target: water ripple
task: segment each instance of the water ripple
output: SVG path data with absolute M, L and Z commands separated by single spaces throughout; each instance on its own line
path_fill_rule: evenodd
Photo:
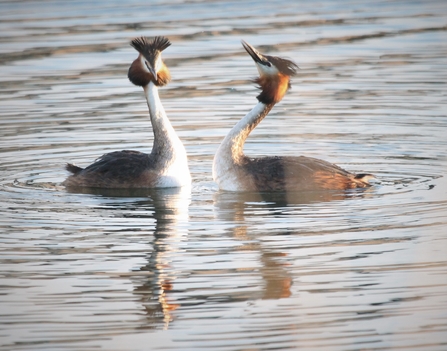
M 1 4 L 0 67 L 0 191 L 1 295 L 0 350 L 139 350 L 146 347 L 168 350 L 270 350 L 274 349 L 351 350 L 440 350 L 447 344 L 445 231 L 447 207 L 445 109 L 447 60 L 444 47 L 447 11 L 443 1 L 416 3 L 392 1 L 367 4 L 348 1 L 238 3 L 198 1 L 130 2 L 122 3 L 43 2 L 39 3 L 5 2 Z M 257 71 L 239 43 L 243 38 L 267 54 L 290 57 L 301 67 L 287 95 L 251 135 L 244 149 L 248 155 L 305 155 L 331 161 L 351 171 L 374 173 L 379 181 L 372 187 L 361 191 L 282 194 L 256 193 L 236 194 L 219 191 L 211 176 L 212 157 L 226 132 L 254 105 L 257 92 L 251 80 Z M 70 161 L 84 167 L 106 152 L 128 149 L 150 152 L 152 133 L 143 92 L 127 80 L 127 67 L 136 56 L 128 41 L 139 35 L 167 35 L 174 44 L 163 54 L 174 80 L 159 92 L 167 112 L 187 150 L 194 184 L 186 189 L 125 191 L 89 189 L 69 193 L 61 184 L 67 175 L 63 166 Z

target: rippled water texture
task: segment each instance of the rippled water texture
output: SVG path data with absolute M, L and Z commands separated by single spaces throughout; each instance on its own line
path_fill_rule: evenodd
M 447 350 L 447 87 L 447 2 L 443 1 L 190 1 L 108 1 L 97 2 L 69 1 L 1 1 L 0 6 L 0 303 L 0 349 L 9 350 L 420 350 Z M 255 66 L 240 44 L 242 38 L 266 53 L 291 58 L 301 67 L 288 94 L 251 135 L 244 151 L 250 155 L 307 155 L 336 163 L 350 171 L 375 173 L 382 183 L 362 192 L 285 194 L 236 194 L 219 192 L 211 177 L 212 157 L 225 134 L 255 103 L 256 89 L 250 80 L 257 74 Z M 125 149 L 149 152 L 153 136 L 142 91 L 127 80 L 127 69 L 137 53 L 129 44 L 131 37 L 165 35 L 174 43 L 163 54 L 174 80 L 160 91 L 162 101 L 189 154 L 193 182 L 192 189 L 126 192 L 69 193 L 59 184 L 66 178 L 65 162 L 86 166 L 103 153 Z

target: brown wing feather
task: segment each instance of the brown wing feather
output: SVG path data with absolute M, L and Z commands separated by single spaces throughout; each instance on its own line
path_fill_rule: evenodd
M 150 155 L 136 151 L 126 150 L 109 153 L 103 155 L 92 164 L 78 172 L 68 177 L 62 185 L 70 187 L 90 187 L 113 188 L 126 188 L 153 187 L 157 175 L 150 170 L 154 165 L 153 159 Z
M 330 190 L 368 187 L 368 183 L 356 178 L 355 174 L 353 174 L 331 163 L 318 159 L 301 156 L 299 157 L 269 157 L 254 159 L 245 159 L 245 169 L 252 179 L 258 191 L 291 191 L 314 190 Z
M 83 168 L 82 168 L 70 163 L 67 163 L 65 167 L 65 169 L 71 173 L 76 174 L 83 170 Z

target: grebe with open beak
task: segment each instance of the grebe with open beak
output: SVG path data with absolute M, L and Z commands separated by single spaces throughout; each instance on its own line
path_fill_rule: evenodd
M 72 173 L 62 184 L 69 187 L 122 188 L 158 188 L 179 187 L 191 184 L 191 179 L 187 161 L 187 155 L 184 147 L 172 126 L 166 114 L 159 97 L 158 88 L 167 84 L 170 80 L 170 72 L 162 60 L 161 52 L 171 45 L 168 39 L 163 37 L 156 37 L 152 40 L 142 37 L 131 40 L 131 45 L 139 52 L 139 56 L 131 65 L 128 72 L 128 78 L 133 84 L 143 87 L 149 110 L 154 136 L 152 151 L 148 154 L 136 151 L 127 150 L 112 152 L 104 155 L 87 167 L 83 168 L 70 164 L 66 164 L 66 169 Z
M 253 109 L 232 128 L 219 147 L 215 155 L 213 165 L 213 177 L 220 189 L 230 191 L 293 191 L 316 190 L 331 190 L 369 187 L 368 180 L 375 177 L 369 174 L 353 174 L 333 164 L 319 159 L 302 156 L 280 156 L 253 158 L 246 156 L 243 151 L 244 143 L 251 132 L 267 115 L 277 102 L 282 100 L 290 86 L 290 77 L 295 75 L 298 67 L 294 62 L 283 58 L 261 54 L 253 47 L 242 40 L 242 45 L 255 62 L 260 76 L 255 81 L 259 86 L 262 92 L 257 96 L 258 102 Z

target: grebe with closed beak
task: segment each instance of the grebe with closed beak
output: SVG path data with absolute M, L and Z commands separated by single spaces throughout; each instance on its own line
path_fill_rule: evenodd
M 294 62 L 283 58 L 261 54 L 253 47 L 242 40 L 242 45 L 255 62 L 260 76 L 255 81 L 259 86 L 262 92 L 257 96 L 258 102 L 253 109 L 232 128 L 219 147 L 215 155 L 213 163 L 213 177 L 220 189 L 230 191 L 293 191 L 316 190 L 331 190 L 369 187 L 368 180 L 375 177 L 369 174 L 353 174 L 335 165 L 322 160 L 303 156 L 281 156 L 254 158 L 246 156 L 243 151 L 244 143 L 251 132 L 267 115 L 277 102 L 282 100 L 290 86 L 290 77 L 295 75 L 298 67 Z
M 179 187 L 191 184 L 191 179 L 187 161 L 187 155 L 184 147 L 171 124 L 166 114 L 159 97 L 158 88 L 167 84 L 170 80 L 170 72 L 162 60 L 161 52 L 171 45 L 168 39 L 160 36 L 150 40 L 144 37 L 133 39 L 130 44 L 139 52 L 139 56 L 131 65 L 128 72 L 128 78 L 133 84 L 143 87 L 148 106 L 154 137 L 152 150 L 150 154 L 129 150 L 118 151 L 105 154 L 88 167 L 83 168 L 70 164 L 66 164 L 66 169 L 72 173 L 62 184 L 68 187 L 121 188 L 158 188 Z

